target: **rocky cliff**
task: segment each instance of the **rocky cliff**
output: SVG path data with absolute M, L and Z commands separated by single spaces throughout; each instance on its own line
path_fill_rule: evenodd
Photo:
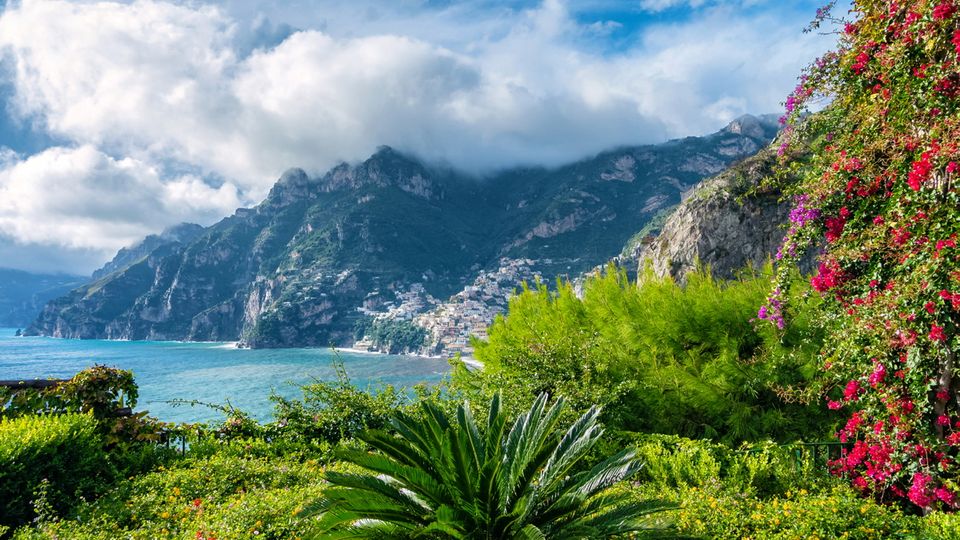
M 777 160 L 775 147 L 769 147 L 735 165 L 718 175 L 703 182 L 683 195 L 684 200 L 669 216 L 656 233 L 639 238 L 627 251 L 624 261 L 642 271 L 645 264 L 650 264 L 657 275 L 668 275 L 682 282 L 687 274 L 699 264 L 709 266 L 714 276 L 721 278 L 732 278 L 740 270 L 750 265 L 759 268 L 775 254 L 783 238 L 790 204 L 781 200 L 782 195 L 778 190 L 760 188 L 761 181 L 772 173 Z
M 320 346 L 352 343 L 356 323 L 371 314 L 394 313 L 412 320 L 418 313 L 397 308 L 402 305 L 429 306 L 430 302 L 407 301 L 414 290 L 428 298 L 445 299 L 464 291 L 486 272 L 497 272 L 505 260 L 529 260 L 529 271 L 550 279 L 558 275 L 575 275 L 618 253 L 626 241 L 662 209 L 676 204 L 694 184 L 767 145 L 777 130 L 769 118 L 743 117 L 718 133 L 652 145 L 617 149 L 556 169 L 527 168 L 508 170 L 481 180 L 426 164 L 385 146 L 363 163 L 341 165 L 316 178 L 296 168 L 283 174 L 262 204 L 243 210 L 208 228 L 159 242 L 151 249 L 130 249 L 91 283 L 49 303 L 27 333 L 82 338 L 240 340 L 251 347 Z

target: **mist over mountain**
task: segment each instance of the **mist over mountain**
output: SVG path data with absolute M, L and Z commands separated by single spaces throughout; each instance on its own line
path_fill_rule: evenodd
M 85 277 L 60 274 L 37 274 L 5 268 L 0 268 L 0 327 L 23 327 L 30 324 L 42 309 L 46 303 L 67 293 L 72 289 L 85 283 L 89 279 Z
M 96 275 L 94 281 L 48 304 L 28 333 L 61 337 L 133 339 L 240 340 L 252 347 L 322 346 L 353 343 L 357 321 L 399 308 L 408 319 L 473 286 L 484 276 L 519 263 L 527 272 L 550 280 L 559 275 L 575 275 L 613 257 L 655 214 L 679 202 L 684 191 L 766 146 L 778 130 L 775 118 L 744 116 L 713 135 L 675 140 L 663 144 L 619 148 L 558 168 L 518 168 L 503 171 L 481 181 L 456 171 L 432 166 L 385 146 L 361 164 L 342 164 L 315 178 L 296 168 L 285 172 L 259 206 L 241 209 L 209 228 L 188 227 L 182 234 L 167 233 L 147 238 L 137 246 L 123 251 Z

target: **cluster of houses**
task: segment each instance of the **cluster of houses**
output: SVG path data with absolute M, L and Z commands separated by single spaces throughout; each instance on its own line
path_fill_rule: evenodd
M 532 282 L 542 276 L 533 270 L 534 260 L 502 258 L 496 270 L 481 272 L 474 282 L 444 302 L 440 302 L 429 294 L 420 283 L 414 284 L 407 290 L 396 293 L 396 301 L 385 304 L 386 310 L 366 313 L 377 318 L 408 320 L 427 330 L 428 336 L 420 353 L 427 356 L 444 356 L 451 357 L 460 354 L 466 358 L 472 355 L 471 337 L 483 338 L 487 337 L 487 329 L 497 314 L 505 312 L 511 295 L 525 282 Z M 369 348 L 370 344 L 363 340 L 354 344 L 357 349 Z

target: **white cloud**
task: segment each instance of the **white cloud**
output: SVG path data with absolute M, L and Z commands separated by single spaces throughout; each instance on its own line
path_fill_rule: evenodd
M 620 144 L 635 144 L 712 131 L 743 112 L 775 112 L 803 65 L 827 46 L 826 37 L 798 35 L 801 23 L 746 15 L 718 4 L 689 23 L 651 26 L 634 48 L 606 57 L 582 45 L 617 27 L 614 22 L 579 24 L 560 0 L 546 0 L 537 9 L 486 11 L 457 4 L 441 12 L 365 13 L 369 25 L 294 32 L 276 46 L 251 52 L 242 24 L 219 7 L 158 1 L 75 3 L 62 0 L 23 0 L 0 15 L 0 52 L 12 66 L 16 111 L 70 145 L 2 165 L 0 192 L 38 197 L 45 189 L 83 190 L 78 199 L 142 182 L 141 195 L 123 192 L 133 207 L 145 209 L 151 202 L 158 210 L 132 214 L 126 204 L 79 212 L 67 202 L 0 204 L 0 232 L 22 241 L 104 249 L 183 218 L 195 220 L 231 210 L 230 205 L 256 203 L 284 169 L 298 165 L 318 174 L 341 160 L 361 160 L 382 143 L 477 172 L 523 163 L 558 164 Z M 70 188 L 70 175 L 58 173 L 57 166 L 80 169 L 83 183 Z M 197 172 L 192 178 L 163 172 L 163 164 Z M 73 223 L 70 243 L 64 244 L 58 222 Z M 676 0 L 646 0 L 648 9 L 665 9 Z M 209 188 L 203 178 L 220 178 L 223 188 Z
M 158 168 L 132 158 L 116 159 L 102 153 L 90 145 L 73 148 L 54 147 L 21 161 L 9 162 L 0 171 L 0 233 L 23 244 L 58 246 L 69 250 L 98 251 L 107 256 L 147 235 L 182 221 L 206 217 L 208 222 L 230 211 L 239 204 L 236 190 L 229 184 L 214 189 L 195 177 L 185 176 L 162 180 Z

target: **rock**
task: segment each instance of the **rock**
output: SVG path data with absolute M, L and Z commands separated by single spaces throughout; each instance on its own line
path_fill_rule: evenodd
M 640 272 L 646 264 L 651 264 L 654 272 L 660 276 L 669 276 L 682 283 L 698 263 L 709 266 L 714 276 L 720 278 L 732 278 L 742 269 L 748 266 L 759 268 L 775 254 L 783 239 L 790 203 L 781 201 L 781 193 L 777 190 L 757 189 L 761 181 L 770 175 L 777 159 L 776 149 L 769 147 L 715 177 L 705 181 L 696 187 L 670 216 L 657 236 L 640 243 L 632 250 L 631 259 L 639 261 Z M 751 122 L 740 120 L 731 125 L 736 132 L 753 129 Z

